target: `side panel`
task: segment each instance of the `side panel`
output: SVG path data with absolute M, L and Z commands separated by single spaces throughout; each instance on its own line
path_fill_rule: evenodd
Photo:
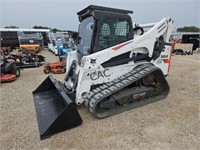
M 83 99 L 83 93 L 87 93 L 91 90 L 91 86 L 87 86 L 90 85 L 96 85 L 104 83 L 110 82 L 129 72 L 139 65 L 147 63 L 147 62 L 136 64 L 134 62 L 130 62 L 130 63 L 118 66 L 105 68 L 101 67 L 95 70 L 95 69 L 88 70 L 87 72 L 80 68 L 79 77 L 79 81 L 76 91 L 77 89 L 76 95 L 76 99 L 75 101 L 78 105 Z
M 153 62 L 153 64 L 161 69 L 164 74 L 164 75 L 168 75 L 170 70 L 171 57 L 172 51 L 171 46 L 165 46 L 165 48 L 161 53 L 160 57 Z

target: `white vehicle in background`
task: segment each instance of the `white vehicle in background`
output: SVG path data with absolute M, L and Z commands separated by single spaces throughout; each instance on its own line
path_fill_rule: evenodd
M 53 50 L 53 44 L 52 43 L 48 43 L 48 50 L 51 51 Z
M 53 42 L 55 38 L 55 34 L 53 32 L 49 32 L 48 36 L 49 38 L 48 46 L 48 50 L 52 52 L 53 50 L 53 46 L 54 48 L 53 43 Z
M 65 42 L 64 41 L 63 39 L 56 39 L 54 40 L 53 41 L 53 47 L 52 52 L 57 56 L 59 54 L 58 49 L 61 44 Z
M 49 35 L 49 40 L 48 47 L 49 51 L 50 51 L 56 55 L 57 55 L 59 54 L 58 49 L 60 45 L 67 42 L 68 40 L 69 42 L 69 36 L 68 32 L 55 32 L 57 33 L 50 32 Z

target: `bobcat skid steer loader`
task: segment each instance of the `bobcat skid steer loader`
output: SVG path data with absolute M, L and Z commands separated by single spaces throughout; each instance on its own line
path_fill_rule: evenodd
M 33 95 L 38 122 L 40 137 L 42 139 L 46 138 L 58 132 L 75 127 L 81 124 L 82 120 L 75 106 L 83 103 L 96 118 L 103 118 L 120 113 L 124 111 L 163 99 L 169 94 L 169 86 L 165 78 L 168 73 L 171 55 L 171 50 L 169 45 L 165 45 L 168 43 L 174 21 L 170 18 L 165 18 L 156 23 L 151 23 L 152 27 L 147 31 L 142 27 L 137 25 L 133 26 L 132 20 L 128 14 L 134 13 L 132 11 L 91 5 L 77 13 L 80 21 L 78 43 L 78 49 L 69 53 L 67 58 L 66 75 L 63 82 L 59 82 L 51 76 L 48 76 L 34 92 L 33 90 Z

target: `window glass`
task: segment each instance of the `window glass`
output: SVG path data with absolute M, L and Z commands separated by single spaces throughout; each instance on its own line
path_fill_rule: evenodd
M 83 55 L 88 55 L 90 52 L 91 43 L 92 39 L 93 27 L 94 23 L 94 19 L 93 17 L 89 17 L 87 18 L 81 22 L 81 24 L 79 26 L 79 31 L 78 48 L 79 52 Z
M 113 46 L 126 41 L 128 40 L 128 36 L 130 29 L 130 25 L 128 21 L 129 20 L 120 19 L 116 19 L 109 18 L 105 19 L 101 27 L 99 37 L 99 45 L 97 51 L 108 48 L 109 47 Z

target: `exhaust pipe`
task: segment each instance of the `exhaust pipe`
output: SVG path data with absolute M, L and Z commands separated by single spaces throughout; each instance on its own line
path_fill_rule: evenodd
M 33 90 L 33 96 L 37 118 L 39 131 L 40 135 L 40 139 L 42 140 L 49 137 L 54 134 L 65 130 L 73 128 L 80 125 L 82 122 L 82 120 L 77 110 L 75 102 L 71 100 L 71 99 L 61 84 L 51 76 L 48 76 L 39 86 L 34 92 Z

